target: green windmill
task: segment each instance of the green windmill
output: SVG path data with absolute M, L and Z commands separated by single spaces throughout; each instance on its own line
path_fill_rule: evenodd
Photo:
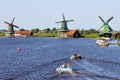
M 60 32 L 61 31 L 65 32 L 69 31 L 68 26 L 67 28 L 67 23 L 75 20 L 65 20 L 65 18 L 64 14 L 62 14 L 63 16 L 63 21 L 55 22 L 58 23 L 62 23 L 61 28 Z
M 13 23 L 15 19 L 14 17 L 11 23 L 5 21 L 4 23 L 8 24 L 8 30 L 7 34 L 10 36 L 14 36 L 13 35 L 15 31 L 14 32 L 14 27 L 19 28 L 19 27 L 13 24 Z
M 106 37 L 110 38 L 112 35 L 112 31 L 113 31 L 111 27 L 110 27 L 108 23 L 114 18 L 112 17 L 110 17 L 106 22 L 99 16 L 98 16 L 102 21 L 103 22 L 103 26 L 98 29 L 99 35 L 101 37 Z

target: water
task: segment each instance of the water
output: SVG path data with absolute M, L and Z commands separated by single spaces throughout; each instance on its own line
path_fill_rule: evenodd
M 95 42 L 97 41 L 92 39 L 86 38 L 72 38 L 68 39 L 50 38 L 45 38 L 31 37 L 23 38 L 19 37 L 17 38 L 13 38 L 1 37 L 0 40 L 0 80 L 120 80 L 120 57 L 119 52 L 120 48 L 119 46 L 115 46 L 101 47 L 97 46 Z M 72 67 L 74 72 L 71 76 L 71 74 L 60 74 L 56 75 L 55 69 L 59 67 L 62 64 L 66 64 L 69 63 Z M 83 58 L 80 60 L 69 60 L 68 58 L 74 54 L 75 53 L 80 53 Z M 21 48 L 21 51 L 19 52 L 18 53 L 17 48 Z

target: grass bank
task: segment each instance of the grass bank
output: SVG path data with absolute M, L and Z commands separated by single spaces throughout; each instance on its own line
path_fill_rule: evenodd
M 57 37 L 59 35 L 56 33 L 34 33 L 33 36 L 38 37 Z
M 84 33 L 83 36 L 87 38 L 91 38 L 95 39 L 99 38 L 99 37 L 98 33 L 88 33 L 90 34 Z
M 5 36 L 5 33 L 1 33 L 0 31 L 0 37 L 3 36 Z

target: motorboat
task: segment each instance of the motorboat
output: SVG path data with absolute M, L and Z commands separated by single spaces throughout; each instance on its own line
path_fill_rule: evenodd
M 80 59 L 81 57 L 81 55 L 79 54 L 74 54 L 69 58 L 72 59 Z
M 103 40 L 97 40 L 96 43 L 97 45 L 102 46 L 108 46 L 109 44 L 107 41 Z
M 67 65 L 63 65 L 65 64 L 61 65 L 58 69 L 57 67 L 56 72 L 61 73 L 68 73 L 72 74 L 72 69 L 69 64 Z

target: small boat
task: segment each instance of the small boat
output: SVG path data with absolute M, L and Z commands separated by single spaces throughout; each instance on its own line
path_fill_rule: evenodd
M 112 40 L 109 38 L 105 38 L 105 40 Z
M 79 54 L 75 54 L 71 56 L 70 59 L 80 59 L 81 57 L 81 55 Z
M 68 73 L 72 74 L 72 69 L 69 64 L 67 65 L 63 65 L 65 64 L 61 65 L 58 69 L 57 67 L 56 72 L 61 73 Z
M 109 44 L 107 41 L 103 40 L 97 40 L 96 43 L 97 45 L 102 46 L 108 46 Z

